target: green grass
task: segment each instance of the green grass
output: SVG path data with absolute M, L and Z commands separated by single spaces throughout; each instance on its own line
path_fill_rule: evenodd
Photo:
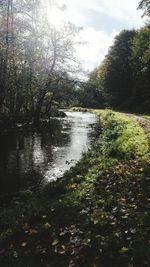
M 150 119 L 150 115 L 144 115 L 143 117 L 147 119 Z
M 0 227 L 1 231 L 0 240 L 0 266 L 5 267 L 35 267 L 42 267 L 46 266 L 59 267 L 144 267 L 150 266 L 150 251 L 149 246 L 150 216 L 148 211 L 149 199 L 149 178 L 150 168 L 149 151 L 147 138 L 142 128 L 133 119 L 121 114 L 107 110 L 89 110 L 95 113 L 99 117 L 100 129 L 99 137 L 89 152 L 83 155 L 82 159 L 73 167 L 59 180 L 48 185 L 40 192 L 36 194 L 28 193 L 24 194 L 18 202 L 13 202 L 11 206 L 0 213 Z
M 144 131 L 135 120 L 125 115 L 123 115 L 119 113 L 115 113 L 110 111 L 100 112 L 96 111 L 96 114 L 103 118 L 103 124 L 105 128 L 104 131 L 105 131 L 104 136 L 103 134 L 105 140 L 106 137 L 106 143 L 105 145 L 109 147 L 110 150 L 112 146 L 112 150 L 117 153 L 117 155 L 125 158 L 129 158 L 137 156 L 143 157 L 144 156 L 148 153 L 148 141 Z

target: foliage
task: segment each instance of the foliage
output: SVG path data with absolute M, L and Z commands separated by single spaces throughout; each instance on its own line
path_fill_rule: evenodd
M 111 47 L 107 55 L 103 64 L 105 64 L 105 72 L 103 72 L 102 80 L 102 84 L 104 89 L 109 97 L 109 102 L 111 106 L 120 108 L 128 99 L 131 89 L 132 75 L 130 63 L 131 49 L 131 45 L 133 38 L 135 34 L 135 31 L 122 31 L 115 39 L 114 45 Z M 99 73 L 99 77 L 101 78 L 100 75 Z
M 100 98 L 95 97 L 94 100 L 98 100 L 99 107 L 113 107 L 114 109 L 127 111 L 150 113 L 150 90 L 149 92 L 150 81 L 150 30 L 149 26 L 145 26 L 139 30 L 122 31 L 115 39 L 113 46 L 110 49 L 103 62 L 96 70 L 95 75 L 92 79 L 92 83 L 95 84 L 95 89 L 91 89 L 99 91 Z M 91 77 L 87 83 L 86 91 L 88 92 L 88 88 L 91 83 Z M 88 98 L 93 98 L 93 90 L 92 93 L 88 94 Z M 84 101 L 84 107 L 87 107 L 87 105 Z
M 114 43 L 110 48 L 101 65 L 92 72 L 91 73 L 83 91 L 84 91 L 84 99 L 81 98 L 80 105 L 84 107 L 96 107 L 96 105 L 100 108 L 107 107 L 107 108 L 111 107 L 114 109 L 135 112 L 150 113 L 150 94 L 149 90 L 150 84 L 150 32 L 149 21 L 144 27 L 138 30 L 124 30 L 118 34 L 115 38 Z M 140 0 L 138 8 L 144 10 L 143 16 L 149 17 L 150 13 L 150 0 Z M 91 105 L 88 104 L 89 99 L 92 100 Z
M 101 89 L 100 85 L 99 80 L 97 77 L 98 69 L 94 69 L 89 75 L 89 80 L 80 86 L 80 90 L 78 92 L 79 106 L 81 106 L 89 108 L 102 108 L 106 105 L 104 105 L 105 100 L 103 95 L 103 91 Z
M 134 79 L 133 86 L 133 92 L 131 98 L 131 102 L 134 106 L 138 106 L 139 104 L 139 111 L 150 112 L 150 93 L 149 89 L 150 81 L 150 29 L 149 27 L 145 27 L 138 31 L 133 41 L 132 52 L 131 61 L 132 59 L 132 70 Z
M 143 16 L 148 16 L 149 18 L 150 14 L 150 1 L 148 0 L 141 0 L 139 3 L 139 4 L 138 8 L 144 10 L 144 12 Z

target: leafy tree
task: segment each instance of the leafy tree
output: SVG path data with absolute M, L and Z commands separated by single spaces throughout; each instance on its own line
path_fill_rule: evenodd
M 147 16 L 150 17 L 150 0 L 142 0 L 139 2 L 138 9 L 142 9 L 144 11 L 143 16 Z
M 121 108 L 125 105 L 124 104 L 128 99 L 131 93 L 132 87 L 132 76 L 130 59 L 131 55 L 131 46 L 133 39 L 135 35 L 135 31 L 129 31 L 125 30 L 127 31 L 122 31 L 115 39 L 114 45 L 111 47 L 103 63 L 103 66 L 99 73 L 99 77 L 101 80 L 101 82 L 105 92 L 105 95 L 108 96 L 108 101 L 112 107 Z
M 133 91 L 133 99 L 130 100 L 132 104 L 136 109 L 137 110 L 146 112 L 150 112 L 150 27 L 146 26 L 138 31 L 135 37 L 134 37 L 132 49 L 132 69 L 134 78 Z
M 104 106 L 110 106 L 116 109 L 126 110 L 140 112 L 150 112 L 150 47 L 150 26 L 146 26 L 137 31 L 124 31 L 119 34 L 116 38 L 114 44 L 110 49 L 102 64 L 98 68 L 98 69 L 91 74 L 92 79 L 89 78 L 88 85 L 92 83 L 102 94 L 103 98 L 99 99 L 99 104 L 101 104 L 101 100 L 103 99 Z M 94 90 L 92 86 L 91 92 L 87 90 L 89 92 L 88 99 L 92 99 Z M 94 106 L 94 103 L 91 104 Z
M 84 106 L 94 107 L 103 106 L 109 107 L 110 106 L 116 109 L 133 111 L 142 112 L 150 112 L 150 41 L 150 26 L 147 24 L 146 26 L 137 31 L 133 30 L 125 30 L 120 33 L 115 39 L 114 43 L 108 52 L 104 60 L 100 66 L 92 72 L 90 74 L 89 79 L 86 85 L 82 88 L 80 97 L 81 101 Z M 141 0 L 138 8 L 144 10 L 143 16 L 150 16 L 150 0 Z M 100 92 L 98 97 L 97 92 Z

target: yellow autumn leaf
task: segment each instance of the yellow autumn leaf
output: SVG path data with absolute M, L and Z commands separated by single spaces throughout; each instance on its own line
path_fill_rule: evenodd
M 59 242 L 58 240 L 54 240 L 52 243 L 52 246 L 56 246 Z
M 66 248 L 64 245 L 62 245 L 59 251 L 60 254 L 65 254 Z
M 51 226 L 48 222 L 46 223 L 45 223 L 43 227 L 46 229 L 52 228 L 51 227 Z
M 126 253 L 129 249 L 126 247 L 122 247 L 120 251 L 122 253 Z

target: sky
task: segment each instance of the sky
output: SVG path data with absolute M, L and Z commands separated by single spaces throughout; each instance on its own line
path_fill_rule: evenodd
M 85 43 L 77 47 L 77 55 L 80 59 L 82 63 L 84 69 L 90 71 L 96 67 L 101 63 L 108 51 L 108 49 L 113 43 L 114 38 L 121 30 L 126 29 L 140 28 L 144 23 L 141 17 L 142 11 L 137 10 L 139 0 L 59 0 L 66 5 L 65 15 L 69 21 L 73 23 L 78 26 L 83 27 L 80 33 L 79 39 Z

